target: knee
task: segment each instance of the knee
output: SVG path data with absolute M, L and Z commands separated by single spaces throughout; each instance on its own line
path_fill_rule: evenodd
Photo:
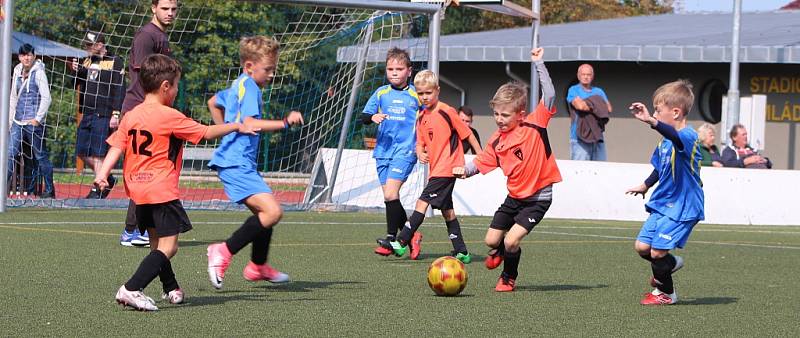
M 270 208 L 264 211 L 258 213 L 258 217 L 262 227 L 267 228 L 271 227 L 275 225 L 282 219 L 283 213 L 282 209 L 279 206 L 274 208 Z
M 399 200 L 399 192 L 390 191 L 384 193 L 384 199 L 386 202 L 395 200 Z
M 634 246 L 635 251 L 641 256 L 650 256 L 651 249 L 649 245 L 642 243 L 637 241 Z
M 517 252 L 521 241 L 519 238 L 515 238 L 510 236 L 506 236 L 504 240 L 504 245 L 507 252 Z
M 496 248 L 500 245 L 502 238 L 497 238 L 493 236 L 489 236 L 489 234 L 488 233 L 484 240 L 486 245 L 490 248 Z
M 442 211 L 442 215 L 446 222 L 447 221 L 452 221 L 456 219 L 457 218 L 455 213 L 454 210 L 450 209 L 451 210 L 444 210 Z
M 670 251 L 664 250 L 651 249 L 649 252 L 650 256 L 655 260 L 656 259 L 660 259 L 668 255 Z
M 168 259 L 170 259 L 176 255 L 178 250 L 177 246 L 173 246 L 175 247 L 171 247 L 161 248 L 162 247 L 157 248 L 157 250 L 162 252 Z

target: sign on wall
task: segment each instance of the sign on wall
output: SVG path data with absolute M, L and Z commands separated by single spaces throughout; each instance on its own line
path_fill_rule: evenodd
M 800 122 L 800 76 L 751 76 L 749 84 L 751 94 L 766 94 L 769 98 L 766 108 L 766 120 L 770 122 Z

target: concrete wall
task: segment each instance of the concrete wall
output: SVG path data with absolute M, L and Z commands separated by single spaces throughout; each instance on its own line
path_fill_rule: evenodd
M 650 106 L 653 91 L 662 84 L 680 78 L 692 80 L 697 97 L 703 84 L 715 78 L 727 84 L 729 66 L 724 64 L 638 63 L 620 62 L 594 62 L 596 84 L 606 90 L 615 111 L 606 131 L 606 138 L 609 161 L 616 162 L 646 163 L 660 136 L 639 122 L 630 117 L 627 108 L 633 101 L 644 101 Z M 768 121 L 766 125 L 765 155 L 773 161 L 776 169 L 800 168 L 800 128 L 796 122 L 800 122 L 800 78 L 785 74 L 797 74 L 797 67 L 789 65 L 743 64 L 741 68 L 740 90 L 743 97 L 755 93 L 768 95 L 768 111 L 773 104 L 773 113 L 768 112 Z M 511 79 L 507 76 L 504 63 L 481 63 L 445 62 L 440 65 L 441 74 L 467 90 L 466 103 L 476 111 L 475 126 L 484 143 L 495 129 L 488 103 L 497 88 Z M 569 119 L 565 104 L 566 90 L 574 79 L 579 62 L 547 63 L 557 91 L 558 114 L 551 123 L 550 132 L 553 149 L 558 159 L 569 159 Z M 442 85 L 442 101 L 458 106 L 460 98 L 459 93 L 446 85 Z M 525 79 L 530 77 L 530 64 L 516 63 L 511 66 L 512 72 Z M 703 121 L 696 104 L 689 116 L 691 126 L 698 127 Z M 790 165 L 789 143 L 791 127 L 794 129 L 794 164 Z M 787 105 L 792 113 L 787 116 L 783 110 Z M 721 133 L 717 124 L 717 134 Z

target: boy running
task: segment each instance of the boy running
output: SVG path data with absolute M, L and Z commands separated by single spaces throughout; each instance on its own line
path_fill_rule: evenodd
M 153 300 L 142 292 L 156 276 L 160 277 L 163 287 L 162 298 L 173 304 L 183 303 L 184 295 L 178 284 L 169 260 L 178 252 L 178 234 L 191 230 L 192 226 L 179 199 L 178 183 L 183 149 L 183 141 L 197 143 L 204 139 L 214 139 L 235 131 L 251 134 L 253 129 L 238 123 L 215 126 L 204 126 L 185 116 L 181 112 L 170 108 L 178 92 L 177 88 L 181 73 L 180 65 L 168 56 L 155 54 L 145 58 L 140 71 L 140 81 L 146 94 L 143 102 L 127 113 L 117 130 L 107 140 L 111 148 L 96 175 L 94 182 L 101 191 L 109 185 L 108 179 L 109 173 L 124 152 L 125 156 L 123 172 L 126 192 L 136 205 L 135 211 L 141 231 L 148 230 L 151 236 L 151 251 L 142 261 L 133 276 L 117 291 L 116 302 L 143 311 L 154 311 L 158 309 Z
M 246 205 L 253 214 L 226 241 L 210 245 L 207 250 L 209 280 L 216 289 L 222 288 L 224 277 L 233 255 L 252 242 L 251 258 L 243 272 L 244 278 L 249 281 L 266 280 L 275 283 L 289 282 L 289 276 L 275 269 L 267 263 L 267 258 L 274 226 L 280 221 L 283 212 L 270 187 L 266 184 L 256 168 L 260 134 L 250 135 L 236 133 L 225 136 L 215 152 L 208 166 L 217 171 L 225 191 L 231 201 Z M 207 102 L 215 123 L 245 123 L 265 132 L 287 129 L 290 125 L 304 123 L 301 113 L 293 111 L 283 120 L 261 120 L 263 109 L 261 88 L 269 84 L 273 79 L 278 58 L 279 44 L 274 38 L 263 36 L 243 37 L 239 43 L 240 53 L 240 60 L 243 72 L 233 83 L 231 87 L 218 93 Z
M 531 58 L 539 75 L 542 91 L 542 99 L 533 113 L 526 113 L 528 89 L 520 83 L 508 83 L 499 88 L 490 103 L 498 129 L 490 138 L 485 150 L 463 168 L 453 168 L 455 176 L 468 177 L 478 173 L 486 174 L 498 167 L 502 169 L 507 178 L 508 196 L 496 212 L 485 237 L 485 243 L 491 248 L 484 263 L 488 269 L 494 269 L 505 261 L 503 270 L 495 287 L 496 292 L 509 292 L 515 289 L 521 253 L 520 243 L 544 217 L 552 202 L 552 185 L 562 180 L 550 145 L 546 128 L 556 111 L 554 106 L 555 94 L 553 85 L 542 59 L 544 49 L 538 48 L 531 51 Z
M 453 173 L 453 167 L 464 167 L 464 154 L 462 141 L 467 141 L 472 148 L 480 151 L 480 145 L 468 126 L 462 122 L 456 110 L 439 100 L 440 89 L 437 75 L 428 69 L 418 73 L 413 82 L 424 107 L 417 122 L 417 132 L 416 153 L 420 163 L 429 164 L 431 177 L 416 204 L 415 210 L 409 220 L 409 224 L 402 229 L 396 241 L 378 240 L 382 247 L 391 246 L 396 256 L 403 256 L 408 250 L 413 234 L 416 241 L 411 245 L 410 259 L 416 260 L 420 254 L 422 234 L 416 231 L 424 220 L 428 206 L 441 210 L 454 249 L 452 255 L 467 265 L 471 259 L 461 233 L 460 225 L 453 208 L 452 195 L 456 179 Z
M 632 103 L 630 108 L 635 118 L 649 125 L 664 137 L 654 151 L 651 160 L 654 170 L 644 183 L 627 190 L 628 194 L 645 196 L 646 192 L 657 182 L 659 183 L 644 208 L 651 214 L 643 225 L 635 243 L 635 249 L 642 258 L 650 262 L 653 275 L 649 284 L 656 288 L 644 297 L 640 303 L 646 305 L 675 304 L 678 300 L 673 283 L 672 274 L 683 267 L 684 262 L 681 257 L 670 254 L 670 250 L 684 247 L 694 226 L 704 218 L 704 196 L 700 174 L 700 164 L 702 160 L 697 133 L 687 123 L 686 118 L 693 105 L 694 97 L 691 84 L 684 79 L 661 85 L 653 95 L 654 114 L 651 116 L 646 106 L 639 102 Z

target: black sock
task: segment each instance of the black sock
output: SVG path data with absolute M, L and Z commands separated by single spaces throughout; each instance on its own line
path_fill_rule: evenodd
M 402 228 L 407 221 L 407 216 L 405 210 L 402 205 L 399 199 L 385 202 L 386 208 L 387 230 L 387 236 L 396 237 L 398 230 Z
M 641 253 L 639 254 L 641 258 L 646 260 L 650 262 L 653 262 L 653 260 L 650 254 L 651 253 L 641 254 Z
M 674 291 L 672 276 L 672 270 L 675 266 L 676 262 L 675 258 L 670 253 L 660 259 L 653 259 L 651 266 L 653 275 L 657 282 L 657 289 L 667 294 L 672 294 Z
M 467 248 L 461 233 L 460 224 L 457 218 L 450 221 L 446 221 L 447 231 L 448 229 L 448 235 L 450 239 L 454 249 L 455 253 L 467 253 Z
M 159 277 L 162 284 L 162 288 L 165 294 L 169 292 L 179 288 L 179 286 L 172 268 L 171 263 L 168 259 L 162 266 L 159 272 Z
M 494 247 L 489 250 L 489 254 L 492 254 L 492 250 L 496 250 L 494 254 L 494 255 L 499 256 L 503 256 L 504 258 L 505 252 L 504 242 L 501 238 L 500 244 L 496 247 Z
M 133 276 L 125 284 L 125 288 L 129 291 L 136 291 L 143 290 L 154 279 L 158 276 L 162 268 L 169 260 L 163 253 L 157 250 L 152 250 L 142 261 Z
M 262 228 L 262 230 L 259 234 L 252 242 L 251 261 L 258 265 L 262 265 L 266 263 L 268 256 L 269 248 L 273 231 L 272 227 L 267 228 Z
M 403 227 L 398 237 L 398 241 L 404 246 L 409 243 L 414 233 L 416 232 L 423 222 L 425 218 L 424 214 L 419 212 L 415 210 L 409 219 L 409 223 L 410 227 Z
M 517 248 L 519 249 L 515 252 L 505 251 L 504 256 L 504 267 L 503 271 L 509 278 L 516 279 L 518 275 L 518 267 L 520 259 L 521 253 L 521 248 Z
M 257 216 L 250 216 L 243 224 L 240 228 L 235 231 L 226 241 L 227 246 L 232 255 L 236 254 L 243 248 L 257 237 L 263 228 Z

